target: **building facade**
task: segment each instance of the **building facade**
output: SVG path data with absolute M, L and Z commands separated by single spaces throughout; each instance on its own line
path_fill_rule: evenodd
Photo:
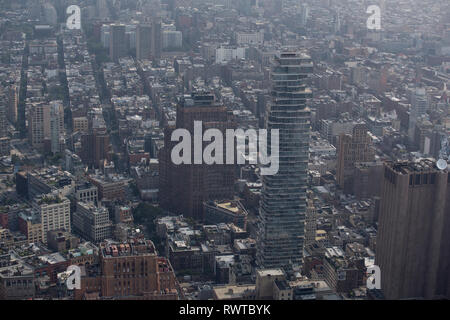
M 42 225 L 42 239 L 44 243 L 47 243 L 47 232 L 49 231 L 62 229 L 68 232 L 71 232 L 70 205 L 70 200 L 65 197 L 61 197 L 57 195 L 48 194 L 40 196 L 33 201 L 33 206 L 38 212 L 40 216 Z
M 359 162 L 370 162 L 374 160 L 374 150 L 372 147 L 372 142 L 365 124 L 358 124 L 353 127 L 352 135 L 341 134 L 339 138 L 337 166 L 336 175 L 338 185 L 347 193 L 352 193 L 353 191 L 354 182 L 355 164 Z
M 125 56 L 127 52 L 126 38 L 125 33 L 125 25 L 119 24 L 111 24 L 110 27 L 110 44 L 109 48 L 110 52 L 110 57 L 112 61 L 117 62 L 121 58 Z
M 62 101 L 52 101 L 50 104 L 50 132 L 51 152 L 54 154 L 63 152 L 65 148 L 64 129 L 64 109 Z
M 112 231 L 112 224 L 109 218 L 109 214 L 108 210 L 104 207 L 97 207 L 92 203 L 77 202 L 77 210 L 73 214 L 73 227 L 81 236 L 89 241 L 96 243 L 100 242 L 111 237 Z
M 385 163 L 382 189 L 375 264 L 379 266 L 381 271 L 381 287 L 387 299 L 450 297 L 450 277 L 448 271 L 450 267 L 450 182 L 448 170 L 438 170 L 432 160 L 425 159 L 415 162 Z
M 192 156 L 191 164 L 174 165 L 171 159 L 172 148 L 176 145 L 170 138 L 175 128 L 166 128 L 164 148 L 159 152 L 160 176 L 160 189 L 159 197 L 161 206 L 170 211 L 200 220 L 204 220 L 204 211 L 203 202 L 209 200 L 218 200 L 231 199 L 234 193 L 235 171 L 235 165 L 219 164 L 194 164 L 193 157 L 194 152 L 190 152 Z M 194 121 L 201 121 L 203 131 L 209 128 L 215 128 L 224 133 L 227 128 L 231 129 L 235 127 L 232 115 L 225 106 L 217 102 L 214 94 L 207 92 L 196 92 L 182 98 L 177 109 L 177 121 L 176 128 L 183 128 L 189 130 L 193 140 L 194 126 Z M 191 143 L 192 149 L 195 144 Z
M 141 239 L 131 239 L 126 242 L 117 244 L 102 243 L 100 246 L 100 270 L 94 270 L 81 279 L 81 290 L 76 290 L 75 295 L 75 299 L 82 299 L 88 294 L 95 293 L 99 296 L 119 299 L 142 300 L 177 300 L 179 296 L 178 291 L 179 287 L 174 273 L 169 261 L 157 255 L 152 241 Z
M 141 24 L 137 26 L 136 35 L 136 58 L 139 60 L 150 59 L 151 54 L 152 36 L 152 26 L 149 24 Z
M 44 141 L 46 137 L 49 137 L 50 133 L 50 108 L 48 104 L 44 103 L 35 103 L 30 106 L 28 114 L 28 133 L 29 141 L 33 148 L 35 148 L 39 150 L 43 150 L 44 146 Z

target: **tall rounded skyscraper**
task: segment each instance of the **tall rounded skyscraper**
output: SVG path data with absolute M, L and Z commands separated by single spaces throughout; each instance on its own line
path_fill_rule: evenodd
M 312 59 L 304 54 L 293 52 L 283 52 L 275 59 L 271 74 L 272 88 L 271 94 L 272 102 L 268 110 L 266 127 L 269 132 L 273 129 L 279 129 L 279 170 L 277 174 L 262 176 L 262 195 L 260 205 L 260 212 L 257 248 L 257 263 L 260 268 L 281 268 L 287 271 L 299 268 L 302 264 L 304 236 L 304 228 L 306 208 L 307 169 L 309 154 L 310 124 L 310 111 L 306 104 L 306 99 L 312 96 L 311 90 L 306 87 L 306 79 L 313 69 Z

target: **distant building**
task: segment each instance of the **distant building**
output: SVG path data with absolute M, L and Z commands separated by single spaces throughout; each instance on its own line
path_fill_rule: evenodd
M 1 137 L 0 140 L 0 155 L 3 156 L 8 156 L 10 155 L 11 145 L 11 143 L 10 145 L 11 139 L 8 137 Z
M 372 146 L 372 142 L 365 124 L 358 124 L 354 126 L 352 135 L 346 135 L 342 134 L 339 139 L 339 145 L 337 149 L 338 153 L 336 176 L 337 184 L 343 189 L 345 193 L 353 193 L 354 181 L 355 164 L 359 162 L 369 162 L 373 161 L 375 156 L 373 147 Z
M 415 128 L 418 121 L 421 116 L 426 115 L 428 108 L 428 99 L 426 93 L 425 88 L 416 88 L 411 94 L 411 106 L 409 120 L 408 134 L 411 140 L 414 141 L 415 132 Z
M 78 232 L 82 237 L 89 241 L 96 243 L 100 242 L 106 239 L 111 238 L 112 232 L 112 224 L 109 218 L 109 214 L 108 210 L 104 207 L 97 207 L 92 203 L 77 202 L 77 210 L 73 214 L 73 226 L 74 230 Z
M 182 48 L 183 42 L 182 36 L 182 32 L 180 31 L 176 31 L 166 30 L 162 32 L 162 43 L 163 49 L 177 49 Z
M 109 134 L 104 130 L 91 130 L 90 132 L 81 136 L 81 142 L 82 148 L 80 154 L 80 156 L 84 163 L 89 166 L 93 166 L 95 168 L 99 168 L 101 164 L 104 160 L 111 161 L 112 157 L 112 147 L 111 147 Z
M 203 255 L 202 248 L 198 246 L 193 246 L 189 245 L 186 241 L 180 240 L 175 240 L 173 241 L 168 241 L 167 246 L 167 255 L 172 265 L 178 272 L 182 272 L 203 273 L 204 269 L 204 260 Z
M 59 194 L 61 196 L 67 196 L 73 192 L 75 188 L 75 183 L 70 173 L 63 171 L 56 167 L 53 166 L 27 172 L 18 172 L 16 175 L 16 191 L 22 196 L 26 196 L 29 200 L 33 200 L 37 196 L 53 193 Z
M 131 208 L 128 206 L 116 206 L 114 210 L 114 222 L 117 223 L 129 223 L 133 222 L 133 216 Z
M 171 159 L 172 148 L 176 145 L 171 139 L 171 132 L 176 129 L 170 126 L 166 129 L 164 147 L 159 154 L 159 200 L 162 207 L 173 212 L 200 220 L 204 219 L 203 202 L 209 200 L 231 199 L 234 193 L 235 171 L 235 165 L 209 164 L 196 164 L 191 160 L 192 164 L 175 165 Z M 190 95 L 186 95 L 181 99 L 177 108 L 177 121 L 176 128 L 186 128 L 192 135 L 194 128 L 194 121 L 201 121 L 203 128 L 214 127 L 224 132 L 227 128 L 231 129 L 235 127 L 232 114 L 228 112 L 227 108 L 217 101 L 215 95 L 209 92 L 195 92 Z
M 64 109 L 62 101 L 52 101 L 50 104 L 50 132 L 51 152 L 54 154 L 63 152 L 65 148 L 64 129 Z
M 73 119 L 73 132 L 76 132 L 87 133 L 89 128 L 88 124 L 88 120 L 87 117 L 76 117 L 74 118 Z
M 111 200 L 113 201 L 118 200 L 125 200 L 125 179 L 120 177 L 110 177 L 94 175 L 89 177 L 89 181 L 98 188 L 98 200 Z
M 79 238 L 76 237 L 69 232 L 62 230 L 52 230 L 47 233 L 47 244 L 50 249 L 55 251 L 62 252 L 70 250 L 74 248 L 77 248 L 80 242 Z
M 270 300 L 274 299 L 274 287 L 276 281 L 282 281 L 286 280 L 286 276 L 284 272 L 280 269 L 261 269 L 256 271 L 256 291 L 255 296 L 257 300 Z
M 215 58 L 215 63 L 220 64 L 226 63 L 232 60 L 246 59 L 246 48 L 242 47 L 226 47 L 222 46 L 216 49 Z
M 4 137 L 7 136 L 8 131 L 7 110 L 7 106 L 6 101 L 0 101 L 0 137 Z M 5 98 L 3 97 L 1 97 L 2 100 Z
M 153 33 L 152 35 L 152 26 L 149 24 L 140 24 L 137 26 L 136 33 L 136 56 L 137 60 L 150 59 L 151 56 L 152 42 Z
M 261 31 L 255 32 L 237 32 L 235 35 L 236 43 L 239 45 L 253 45 L 255 46 L 262 45 L 264 41 L 264 32 L 262 29 Z
M 110 43 L 109 47 L 110 57 L 112 61 L 116 62 L 127 54 L 127 44 L 125 34 L 125 25 L 121 24 L 111 24 L 110 27 Z
M 306 210 L 305 225 L 305 245 L 309 245 L 314 243 L 315 242 L 317 226 L 317 210 L 314 206 L 314 205 L 313 201 L 309 200 L 308 201 L 308 205 Z
M 10 122 L 15 125 L 17 121 L 18 113 L 19 93 L 19 89 L 17 85 L 16 84 L 12 84 L 9 89 L 9 99 L 8 104 L 7 117 Z
M 110 25 L 102 25 L 101 29 L 100 33 L 101 31 L 100 39 L 103 47 L 105 48 L 109 48 L 110 46 Z
M 50 136 L 50 106 L 47 104 L 42 102 L 40 103 L 34 103 L 30 105 L 28 116 L 28 136 L 30 144 L 34 148 L 43 151 L 44 147 L 44 142 L 45 138 Z
M 152 32 L 151 53 L 151 57 L 154 59 L 160 59 L 162 50 L 162 44 L 163 46 L 162 39 L 162 29 L 161 22 L 160 18 L 155 18 L 152 22 Z

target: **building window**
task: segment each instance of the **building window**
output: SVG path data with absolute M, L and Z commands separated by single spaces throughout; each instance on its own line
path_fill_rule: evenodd
M 432 173 L 431 176 L 431 180 L 430 184 L 435 184 L 436 174 L 437 173 Z

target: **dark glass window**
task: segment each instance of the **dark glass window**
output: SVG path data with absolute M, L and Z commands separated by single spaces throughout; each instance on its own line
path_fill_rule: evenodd
M 431 180 L 430 184 L 434 184 L 435 183 L 436 173 L 432 173 L 431 176 Z

